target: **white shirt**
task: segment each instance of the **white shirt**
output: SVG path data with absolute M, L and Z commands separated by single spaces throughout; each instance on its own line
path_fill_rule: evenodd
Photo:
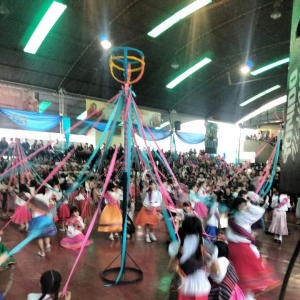
M 249 233 L 251 234 L 251 225 L 258 221 L 263 215 L 265 211 L 265 209 L 259 206 L 252 205 L 249 201 L 247 204 L 248 205 L 248 209 L 247 211 L 237 212 L 235 217 L 234 218 L 234 222 L 245 230 Z M 251 244 L 250 240 L 243 236 L 238 235 L 228 226 L 226 229 L 226 235 L 228 242 L 239 243 L 247 243 L 251 246 L 250 247 L 256 256 L 259 257 L 260 255 L 258 250 L 255 245 Z
M 44 203 L 49 207 L 50 202 L 50 198 L 47 192 L 44 196 L 44 194 L 39 194 L 35 195 L 35 199 L 36 198 L 40 201 Z M 40 213 L 39 212 L 33 211 L 32 211 L 32 218 L 34 218 L 38 217 L 42 215 L 45 215 Z
M 255 202 L 256 203 L 260 203 L 260 197 L 259 195 L 252 191 L 248 191 L 247 196 L 250 200 L 251 201 Z
M 278 208 L 275 209 L 278 211 L 283 211 L 281 212 L 287 211 L 289 210 L 287 209 L 291 207 L 290 203 L 290 199 L 289 199 L 286 204 Z M 280 195 L 279 199 L 280 203 L 288 196 L 283 194 L 281 195 Z
M 217 274 L 210 274 L 210 278 L 215 282 L 218 284 L 220 284 L 224 279 L 227 273 L 227 271 L 229 264 L 229 260 L 225 257 L 219 257 L 217 259 L 219 266 L 219 273 Z
M 17 193 L 15 196 L 15 204 L 19 206 L 23 206 L 26 205 L 26 201 L 25 201 L 17 196 Z M 24 193 L 29 199 L 31 196 L 29 193 L 25 192 Z
M 86 199 L 85 198 L 81 193 L 79 194 L 74 198 L 78 201 L 82 201 Z
M 276 207 L 279 203 L 278 201 L 279 197 L 278 195 L 273 195 L 272 198 L 271 206 L 272 208 Z
M 119 200 L 123 201 L 123 190 L 119 188 L 117 190 L 118 197 L 119 195 Z
M 210 209 L 209 213 L 209 217 L 206 224 L 213 227 L 217 227 L 217 229 L 219 225 L 219 221 L 215 214 L 216 212 L 219 216 L 218 205 L 218 204 L 219 203 L 215 202 Z
M 151 196 L 151 201 L 149 198 L 149 193 L 147 192 L 144 199 L 143 204 L 146 207 L 150 206 L 154 207 L 158 207 L 162 205 L 162 196 L 159 190 L 153 190 Z
M 38 300 L 42 295 L 42 293 L 37 293 L 39 294 L 33 293 L 29 293 L 31 294 L 28 294 L 27 300 Z M 52 300 L 52 298 L 48 295 L 47 295 L 42 299 L 45 300 Z

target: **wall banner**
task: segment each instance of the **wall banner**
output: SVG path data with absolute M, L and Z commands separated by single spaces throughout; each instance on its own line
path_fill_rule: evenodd
M 206 120 L 205 125 L 206 129 L 205 142 L 205 152 L 211 154 L 217 154 L 218 140 L 217 133 L 218 135 L 218 126 L 216 123 L 208 122 Z
M 1 86 L 0 87 L 0 107 L 4 108 L 34 112 L 38 112 L 39 110 L 39 104 L 37 99 L 35 99 L 35 92 L 31 90 L 26 90 L 13 87 Z
M 86 100 L 86 107 L 87 115 L 91 114 L 93 111 L 97 111 L 96 112 L 91 119 L 96 119 L 103 115 L 103 117 L 101 121 L 102 122 L 108 121 L 109 118 L 115 106 L 116 105 L 112 103 L 108 104 L 105 102 L 98 101 L 87 99 Z M 161 113 L 156 112 L 147 110 L 139 109 L 140 112 L 144 120 L 150 128 L 151 127 L 159 127 L 161 123 Z M 122 122 L 124 121 L 124 111 L 123 111 L 120 117 L 119 121 Z M 135 125 L 135 121 L 134 112 L 132 115 L 132 120 Z
M 290 57 L 288 77 L 288 86 L 287 105 L 285 111 L 284 138 L 283 143 L 283 148 L 281 160 L 280 191 L 292 194 L 300 194 L 300 157 L 299 153 L 300 147 L 300 61 L 299 57 L 300 41 L 300 27 L 299 23 L 300 17 L 300 0 L 294 0 L 293 6 L 292 24 L 290 46 Z

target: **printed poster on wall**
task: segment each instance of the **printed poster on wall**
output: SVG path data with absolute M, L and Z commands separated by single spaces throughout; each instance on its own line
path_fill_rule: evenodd
M 95 111 L 97 111 L 96 112 L 91 119 L 96 119 L 100 117 L 102 114 L 103 118 L 100 121 L 103 122 L 108 121 L 109 118 L 112 113 L 115 106 L 115 104 L 114 104 L 98 101 L 87 99 L 86 100 L 86 107 L 87 115 L 89 115 Z M 144 120 L 149 127 L 159 127 L 161 123 L 161 113 L 151 111 L 147 110 L 139 109 L 140 112 Z M 120 122 L 123 122 L 124 115 L 124 111 L 123 111 L 120 117 Z M 136 124 L 134 114 L 132 117 L 133 122 Z
M 34 91 L 21 89 L 13 87 L 1 86 L 0 87 L 0 107 L 5 108 L 34 112 L 38 112 L 39 110 L 39 104 L 37 99 L 35 99 L 35 95 Z
M 300 41 L 299 21 L 300 19 L 300 0 L 294 0 L 293 5 L 292 25 L 290 47 L 290 58 L 288 76 L 288 88 L 287 103 L 285 111 L 284 136 L 283 145 L 283 150 L 281 155 L 280 189 L 280 191 L 289 193 L 290 194 L 300 195 L 300 156 L 299 152 L 300 148 L 300 75 L 300 61 L 299 57 Z
M 205 152 L 211 154 L 217 154 L 218 140 L 217 133 L 218 135 L 218 125 L 215 123 L 209 122 L 205 122 L 206 131 L 205 140 Z

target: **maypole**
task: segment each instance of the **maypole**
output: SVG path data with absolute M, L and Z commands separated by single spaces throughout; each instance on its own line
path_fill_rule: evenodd
M 134 48 L 124 47 L 117 47 L 112 50 L 109 63 L 110 65 L 110 72 L 115 80 L 122 84 L 123 94 L 123 101 L 124 115 L 123 119 L 124 129 L 124 157 L 123 186 L 123 201 L 122 205 L 123 221 L 122 246 L 121 254 L 116 258 L 112 262 L 102 273 L 102 277 L 104 280 L 113 284 L 129 284 L 137 282 L 143 279 L 143 273 L 134 261 L 126 251 L 127 231 L 127 210 L 129 197 L 130 185 L 131 158 L 132 134 L 131 130 L 132 126 L 132 111 L 133 93 L 131 89 L 131 85 L 139 81 L 143 75 L 145 66 L 144 55 L 140 50 Z M 116 260 L 121 255 L 121 267 L 109 268 Z M 126 259 L 127 255 L 135 265 L 135 267 L 130 267 L 126 266 Z M 117 71 L 121 72 L 122 80 L 116 74 Z M 139 73 L 133 79 L 134 73 Z M 118 276 L 112 279 L 113 275 Z

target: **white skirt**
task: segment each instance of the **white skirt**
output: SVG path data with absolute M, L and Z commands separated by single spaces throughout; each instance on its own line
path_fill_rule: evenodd
M 202 269 L 200 269 L 195 272 L 194 273 L 187 276 L 182 279 L 182 285 L 180 289 L 180 293 L 187 296 L 202 295 L 206 295 L 210 292 L 211 287 L 210 283 L 207 277 L 209 275 Z
M 269 232 L 280 235 L 288 235 L 288 231 L 286 219 L 286 212 L 284 211 L 280 211 L 275 208 L 273 212 L 272 222 L 268 230 Z

